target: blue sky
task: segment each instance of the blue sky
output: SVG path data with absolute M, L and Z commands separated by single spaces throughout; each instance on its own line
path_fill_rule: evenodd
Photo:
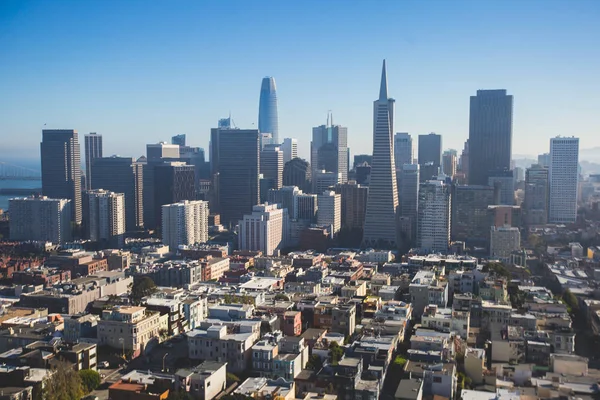
M 38 158 L 42 126 L 75 129 L 82 135 L 95 130 L 104 136 L 105 155 L 139 156 L 145 152 L 145 144 L 168 139 L 175 134 L 186 133 L 190 144 L 207 148 L 210 128 L 231 111 L 237 125 L 246 129 L 256 124 L 261 77 L 272 74 L 278 85 L 280 137 L 298 137 L 301 156 L 308 156 L 311 128 L 326 122 L 327 110 L 333 110 L 334 122 L 348 127 L 351 154 L 370 152 L 372 145 L 372 102 L 378 94 L 382 58 L 387 58 L 389 92 L 396 100 L 396 129 L 416 135 L 433 131 L 442 135 L 445 148 L 461 148 L 468 136 L 468 98 L 479 89 L 506 88 L 514 97 L 513 154 L 535 154 L 549 150 L 549 138 L 557 135 L 580 136 L 582 149 L 600 145 L 600 22 L 600 1 L 475 0 L 471 1 L 432 0 L 324 1 L 80 1 L 37 1 L 3 0 L 0 7 L 0 161 L 17 157 Z

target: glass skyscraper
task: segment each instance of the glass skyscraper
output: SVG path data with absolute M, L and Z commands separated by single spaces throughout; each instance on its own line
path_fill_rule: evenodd
M 271 133 L 272 137 L 272 144 L 279 144 L 278 123 L 277 98 L 275 79 L 272 77 L 265 77 L 262 81 L 259 105 L 259 116 L 258 127 L 260 133 Z

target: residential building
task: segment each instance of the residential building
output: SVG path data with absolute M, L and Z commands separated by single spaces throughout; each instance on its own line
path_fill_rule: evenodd
M 357 182 L 353 180 L 343 184 L 339 184 L 335 186 L 335 192 L 341 196 L 341 219 L 342 227 L 353 229 L 361 229 L 364 225 L 368 193 L 368 187 L 357 184 Z
M 298 143 L 296 138 L 284 138 L 281 148 L 283 152 L 283 163 L 285 164 L 290 161 L 298 157 L 298 152 L 297 147 Z
M 491 226 L 490 243 L 490 257 L 499 259 L 503 261 L 509 260 L 511 253 L 520 249 L 520 233 L 519 228 L 513 227 L 499 227 Z
M 191 245 L 200 243 L 204 243 L 208 241 L 208 219 L 209 211 L 208 202 L 199 200 L 190 201 L 184 200 L 178 203 L 162 205 L 162 240 L 164 244 L 168 245 L 171 251 L 176 251 L 180 245 Z
M 396 133 L 394 137 L 394 155 L 395 165 L 397 169 L 401 169 L 404 164 L 413 164 L 414 154 L 413 143 L 410 134 L 406 133 Z
M 283 324 L 283 333 L 287 336 L 299 336 L 302 332 L 302 327 L 301 312 L 297 311 L 287 311 L 284 313 Z
M 264 77 L 261 84 L 259 105 L 258 128 L 261 133 L 271 133 L 273 143 L 279 144 L 278 118 L 277 95 L 276 85 L 274 77 Z
M 448 286 L 447 282 L 439 280 L 436 276 L 434 272 L 423 270 L 419 270 L 409 285 L 409 293 L 414 314 L 419 317 L 428 305 L 436 305 L 441 308 L 445 308 L 447 306 L 448 298 Z
M 81 176 L 81 168 L 80 149 L 78 139 L 78 133 L 73 130 L 43 130 L 41 143 L 42 195 L 50 198 L 71 200 L 71 208 L 72 216 L 71 221 L 76 224 L 80 224 L 82 219 Z
M 92 177 L 93 161 L 98 158 L 102 158 L 103 155 L 102 136 L 93 132 L 84 136 L 85 156 L 85 175 L 86 189 L 90 189 L 93 188 L 92 183 Z
M 143 302 L 147 310 L 159 312 L 161 316 L 167 316 L 167 333 L 169 337 L 183 333 L 189 330 L 183 308 L 183 302 L 178 298 L 167 298 L 163 295 L 154 295 L 148 298 Z
M 252 214 L 246 215 L 240 220 L 239 247 L 243 250 L 258 250 L 267 255 L 273 255 L 275 251 L 283 248 L 286 244 L 288 223 L 289 225 L 288 210 L 276 204 L 264 203 L 266 204 L 254 206 Z
M 417 246 L 422 249 L 432 252 L 446 252 L 448 249 L 450 238 L 451 215 L 450 214 L 451 204 L 450 187 L 442 181 L 436 180 L 431 180 L 420 184 L 419 192 L 418 217 L 417 242 Z
M 341 202 L 342 204 L 341 196 L 332 191 L 324 191 L 323 194 L 318 195 L 317 200 L 319 206 L 317 214 L 317 224 L 320 226 L 330 226 L 332 235 L 337 234 L 341 228 Z
M 221 392 L 225 390 L 227 386 L 226 381 L 226 370 L 227 362 L 205 361 L 197 366 L 189 369 L 180 369 L 174 374 L 178 377 L 183 389 L 196 399 L 207 400 L 212 400 L 218 396 Z
M 436 176 L 441 173 L 442 153 L 442 139 L 441 135 L 432 133 L 425 135 L 419 135 L 418 140 L 419 141 L 418 148 L 418 160 L 421 170 L 421 182 L 425 182 L 431 179 L 432 176 Z
M 421 323 L 422 327 L 448 333 L 453 332 L 465 340 L 469 338 L 470 314 L 468 311 L 456 311 L 449 308 L 440 308 L 436 305 L 428 305 L 425 309 L 421 319 Z
M 578 162 L 579 156 L 579 139 L 574 137 L 568 138 L 559 136 L 550 140 L 550 159 L 549 180 L 550 184 L 549 201 L 549 222 L 558 224 L 565 223 L 575 223 L 577 216 L 578 187 L 579 175 L 578 170 L 579 166 Z
M 491 171 L 510 170 L 511 166 L 513 107 L 513 95 L 507 95 L 507 90 L 478 90 L 475 96 L 470 96 L 469 145 L 469 185 L 488 185 Z
M 17 241 L 25 241 L 29 240 L 51 242 L 57 244 L 67 242 L 71 240 L 71 232 L 72 204 L 71 200 L 63 199 L 53 199 L 45 197 L 32 197 L 30 198 L 18 198 L 9 200 L 10 217 L 9 221 L 10 239 Z
M 313 177 L 316 172 L 322 170 L 333 173 L 340 176 L 339 184 L 348 181 L 348 160 L 347 137 L 347 128 L 339 125 L 334 125 L 330 122 L 332 117 L 328 116 L 328 124 L 314 127 L 312 131 L 311 152 L 311 158 L 310 163 L 313 170 Z
M 270 380 L 263 377 L 258 377 L 256 378 L 249 378 L 239 385 L 233 393 L 235 395 L 245 396 L 246 398 L 251 397 L 257 400 L 268 400 L 271 396 L 275 395 L 278 400 L 295 400 L 295 384 L 293 380 L 287 381 L 283 378 L 279 378 L 275 380 Z
M 397 247 L 397 221 L 398 194 L 393 150 L 394 106 L 395 100 L 388 97 L 386 66 L 384 59 L 383 65 L 379 97 L 374 103 L 373 161 L 371 171 L 363 237 L 363 245 L 370 247 Z
M 305 192 L 310 192 L 312 186 L 311 180 L 312 172 L 310 164 L 307 161 L 300 158 L 295 158 L 285 163 L 283 171 L 283 186 L 296 186 Z
M 116 193 L 101 189 L 85 191 L 83 199 L 83 224 L 86 237 L 92 241 L 103 243 L 104 247 L 121 248 L 124 246 L 126 228 L 125 203 L 125 198 L 123 193 Z

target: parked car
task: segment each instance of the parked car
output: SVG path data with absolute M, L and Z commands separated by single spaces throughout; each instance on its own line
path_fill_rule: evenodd
M 110 367 L 110 363 L 107 361 L 103 361 L 99 363 L 99 367 L 106 369 Z

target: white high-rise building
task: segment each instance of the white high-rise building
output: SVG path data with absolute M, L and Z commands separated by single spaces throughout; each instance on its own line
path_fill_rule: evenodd
M 169 246 L 171 251 L 175 251 L 180 245 L 189 245 L 199 243 L 205 243 L 208 239 L 208 219 L 209 211 L 208 202 L 197 200 L 191 201 L 185 200 L 180 202 L 162 206 L 162 237 L 163 243 Z
M 284 165 L 293 159 L 298 157 L 297 143 L 297 139 L 293 138 L 284 138 L 281 148 L 283 152 L 283 161 Z
M 373 162 L 372 163 L 363 237 L 363 245 L 370 247 L 382 246 L 389 247 L 397 247 L 397 219 L 398 197 L 393 148 L 394 106 L 395 100 L 388 97 L 386 66 L 384 59 L 380 87 L 379 99 L 374 102 Z
M 550 145 L 550 158 L 549 179 L 550 183 L 549 202 L 549 223 L 575 223 L 577 215 L 578 181 L 578 171 L 579 139 L 574 137 L 569 138 L 563 137 L 551 138 Z
M 45 197 L 32 197 L 30 198 L 17 198 L 9 200 L 9 209 L 10 215 L 9 224 L 10 236 L 11 240 L 22 241 L 30 240 L 35 241 L 46 241 L 58 244 L 66 242 L 71 240 L 71 200 L 63 199 L 52 199 Z
M 90 240 L 97 242 L 102 242 L 112 247 L 121 248 L 124 244 L 124 236 L 126 231 L 125 222 L 125 198 L 123 193 L 116 193 L 101 189 L 87 191 L 84 195 L 83 209 L 85 233 Z
M 272 255 L 287 244 L 287 235 L 289 222 L 287 208 L 282 208 L 277 204 L 272 204 L 267 203 L 254 206 L 251 214 L 244 215 L 243 219 L 239 222 L 239 246 L 241 250 L 262 251 L 264 255 Z
M 319 207 L 317 213 L 317 224 L 323 226 L 331 226 L 332 230 L 331 234 L 334 235 L 340 231 L 341 227 L 341 195 L 337 194 L 333 191 L 324 191 L 322 194 L 318 195 L 317 202 Z
M 411 136 L 407 133 L 400 132 L 395 134 L 394 139 L 394 156 L 395 164 L 396 168 L 400 169 L 405 164 L 413 164 L 414 154 L 413 144 Z
M 450 215 L 451 206 L 450 187 L 440 180 L 430 180 L 420 184 L 419 190 L 417 241 L 417 246 L 423 250 L 433 252 L 444 252 L 448 250 L 450 239 L 451 216 Z

